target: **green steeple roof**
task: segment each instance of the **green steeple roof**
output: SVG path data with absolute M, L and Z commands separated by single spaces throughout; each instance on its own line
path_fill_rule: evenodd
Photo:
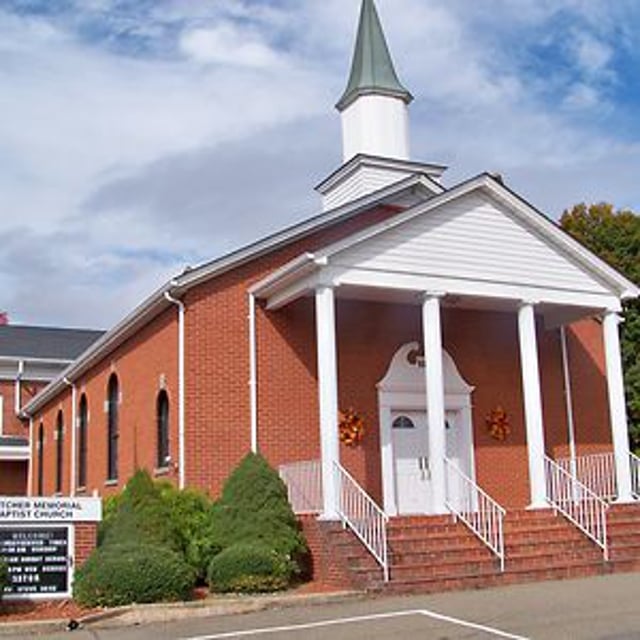
M 348 85 L 343 95 L 336 106 L 341 112 L 359 96 L 369 94 L 378 94 L 394 96 L 402 99 L 408 104 L 413 98 L 409 91 L 403 86 L 397 76 L 384 34 L 374 0 L 363 0 L 360 17 L 355 51 Z

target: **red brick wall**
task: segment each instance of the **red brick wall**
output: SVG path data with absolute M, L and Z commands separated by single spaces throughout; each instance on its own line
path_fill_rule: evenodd
M 187 482 L 217 495 L 229 472 L 250 449 L 249 361 L 247 289 L 250 285 L 303 252 L 315 250 L 394 214 L 396 210 L 386 207 L 372 210 L 337 227 L 319 232 L 199 286 L 187 294 L 186 332 L 187 376 L 186 400 L 187 460 Z M 293 456 L 309 457 L 307 453 L 315 451 L 318 442 L 317 411 L 315 396 L 315 331 L 305 323 L 310 314 L 303 301 L 279 312 L 285 319 L 272 320 L 272 314 L 257 313 L 257 330 L 260 407 L 261 435 L 264 452 L 273 464 Z M 275 390 L 262 387 L 271 373 L 278 372 L 281 363 L 291 373 L 296 384 Z M 287 440 L 287 450 L 279 450 L 277 443 Z M 301 445 L 299 433 L 308 441 Z M 290 330 L 293 343 L 287 343 Z M 265 397 L 276 399 L 265 402 Z
M 4 435 L 14 435 L 24 437 L 28 437 L 28 430 L 27 425 L 20 420 L 16 415 L 15 410 L 15 381 L 7 380 L 0 380 L 0 394 L 3 399 L 3 431 Z M 42 382 L 32 382 L 27 380 L 23 380 L 21 386 L 21 396 L 22 404 L 26 403 L 40 391 L 47 384 Z
M 0 496 L 25 496 L 27 491 L 28 465 L 26 461 L 0 461 Z
M 75 569 L 81 567 L 91 554 L 96 547 L 97 543 L 97 523 L 91 522 L 81 522 L 74 525 L 75 545 L 74 543 L 75 553 Z
M 96 490 L 101 494 L 113 492 L 122 487 L 137 468 L 145 467 L 153 471 L 156 467 L 156 401 L 162 377 L 170 400 L 170 449 L 173 460 L 177 463 L 178 447 L 177 321 L 177 311 L 171 307 L 151 322 L 80 379 L 77 383 L 77 404 L 82 393 L 86 393 L 89 411 L 88 438 L 88 455 L 86 495 Z M 54 435 L 57 412 L 62 409 L 64 417 L 64 473 L 63 494 L 70 493 L 71 451 L 71 427 L 72 419 L 71 392 L 68 388 L 34 418 L 34 448 L 33 485 L 35 493 L 37 485 L 37 454 L 35 450 L 38 427 L 41 421 L 45 429 L 44 463 L 45 467 L 44 495 L 51 495 L 55 489 L 56 449 Z M 105 409 L 108 382 L 112 372 L 118 376 L 121 401 L 119 408 L 119 477 L 117 482 L 106 484 L 107 468 L 107 416 Z M 174 466 L 165 477 L 175 481 L 178 472 Z

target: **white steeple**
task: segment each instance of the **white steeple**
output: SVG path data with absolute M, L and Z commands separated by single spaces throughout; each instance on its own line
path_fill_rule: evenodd
M 343 159 L 346 163 L 356 155 L 363 154 L 401 160 L 409 160 L 409 126 L 408 105 L 413 99 L 408 90 L 401 84 L 396 73 L 375 5 L 373 0 L 363 0 L 351 72 L 347 88 L 337 105 L 342 121 Z

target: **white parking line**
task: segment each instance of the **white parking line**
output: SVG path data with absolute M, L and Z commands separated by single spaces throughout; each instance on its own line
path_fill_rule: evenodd
M 182 640 L 222 640 L 228 638 L 236 638 L 281 633 L 350 624 L 418 615 L 491 634 L 497 637 L 513 640 L 530 640 L 526 637 L 509 633 L 496 628 L 486 626 L 424 609 L 409 610 L 352 617 L 333 619 L 287 626 L 270 627 L 219 633 L 210 635 L 189 637 Z

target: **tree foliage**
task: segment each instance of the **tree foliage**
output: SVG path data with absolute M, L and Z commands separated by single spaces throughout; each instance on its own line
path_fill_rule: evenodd
M 629 210 L 615 211 L 613 205 L 606 203 L 588 205 L 580 204 L 564 212 L 561 219 L 561 226 L 576 239 L 636 284 L 640 284 L 640 216 Z M 624 302 L 624 321 L 621 331 L 622 352 L 630 429 L 631 446 L 635 449 L 640 448 L 640 303 L 638 299 Z

